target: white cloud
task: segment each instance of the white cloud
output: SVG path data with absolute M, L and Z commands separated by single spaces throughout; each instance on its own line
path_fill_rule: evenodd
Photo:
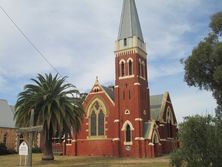
M 90 89 L 95 81 L 97 75 L 102 84 L 114 82 L 115 68 L 114 69 L 115 57 L 113 52 L 114 48 L 114 42 L 117 36 L 121 11 L 122 1 L 116 0 L 83 0 L 79 1 L 68 0 L 64 1 L 52 0 L 37 1 L 31 0 L 22 0 L 18 1 L 10 0 L 1 0 L 1 4 L 9 14 L 33 42 L 60 73 L 69 77 L 68 81 L 71 82 L 83 91 Z M 206 0 L 157 0 L 153 1 L 141 0 L 136 1 L 143 31 L 144 38 L 147 42 L 149 75 L 150 81 L 160 80 L 166 76 L 176 76 L 182 74 L 183 68 L 179 61 L 180 58 L 185 57 L 189 54 L 194 46 L 204 35 L 202 34 L 207 32 L 209 17 L 216 9 L 219 3 L 222 5 L 222 1 L 213 0 L 209 2 Z M 0 19 L 1 23 L 0 30 L 0 88 L 6 85 L 12 88 L 17 87 L 22 88 L 23 84 L 38 73 L 54 72 L 53 70 L 18 32 L 14 26 L 0 10 Z M 208 100 L 210 96 L 199 92 L 195 94 L 189 91 L 183 94 L 172 94 L 175 111 L 181 113 L 180 117 L 186 114 L 202 110 L 202 105 L 205 101 L 209 102 L 209 106 L 214 104 L 214 100 Z M 8 95 L 8 98 L 15 99 L 18 91 L 21 91 L 17 89 Z M 164 86 L 164 80 L 158 87 L 162 90 Z M 182 102 L 188 101 L 191 107 Z M 190 103 L 198 99 L 198 103 Z M 188 34 L 189 38 L 184 34 Z M 13 82 L 9 81 L 13 79 Z
M 155 64 L 149 63 L 150 64 L 148 68 L 149 80 L 154 81 L 157 79 L 161 79 L 161 77 L 172 76 L 176 76 L 178 74 L 182 74 L 183 72 L 183 66 L 180 64 L 179 59 L 178 61 L 170 63 L 159 63 Z
M 202 91 L 190 88 L 188 89 L 183 89 L 185 90 L 177 94 L 171 95 L 171 98 L 174 108 L 178 121 L 178 122 L 182 122 L 184 117 L 189 116 L 195 115 L 197 114 L 205 116 L 205 115 L 209 114 L 214 115 L 215 108 L 216 106 L 216 102 L 214 98 L 212 96 L 210 92 Z

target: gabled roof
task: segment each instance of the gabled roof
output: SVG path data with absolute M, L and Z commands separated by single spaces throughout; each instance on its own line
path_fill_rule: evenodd
M 142 32 L 138 15 L 136 7 L 135 0 L 124 0 L 123 2 L 123 6 L 122 11 L 120 25 L 119 29 L 118 40 L 135 36 L 139 38 L 139 39 L 143 41 L 143 37 Z
M 150 96 L 150 112 L 151 120 L 158 120 L 158 122 L 163 111 L 161 109 L 163 101 L 163 97 L 164 95 L 162 94 L 160 95 L 156 95 Z
M 114 101 L 114 91 L 109 88 L 102 85 L 102 87 L 104 90 L 113 101 Z
M 13 120 L 14 114 L 14 107 L 9 105 L 7 101 L 5 100 L 1 100 L 0 98 L 0 127 L 9 128 L 15 128 L 15 121 Z
M 92 93 L 97 93 L 104 92 L 109 99 L 112 103 L 114 106 L 114 92 L 111 88 L 104 86 L 100 84 L 98 78 L 97 78 L 94 84 L 94 85 L 89 93 L 86 97 L 86 99 L 88 95 Z
M 150 122 L 145 122 L 144 125 L 144 138 L 147 139 L 151 139 L 152 133 L 154 128 L 155 122 L 156 121 L 148 121 Z
M 151 120 L 153 120 L 162 122 L 167 119 L 165 113 L 167 110 L 169 106 L 172 112 L 172 118 L 175 120 L 172 122 L 177 123 L 176 117 L 174 112 L 172 104 L 170 98 L 169 92 L 164 92 L 164 94 L 157 95 L 151 96 L 150 97 L 150 114 Z

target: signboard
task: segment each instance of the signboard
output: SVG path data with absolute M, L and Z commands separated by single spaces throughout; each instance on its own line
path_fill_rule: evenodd
M 28 144 L 27 146 L 26 142 L 23 141 L 20 145 L 19 148 L 19 155 L 22 155 L 27 156 L 28 154 Z

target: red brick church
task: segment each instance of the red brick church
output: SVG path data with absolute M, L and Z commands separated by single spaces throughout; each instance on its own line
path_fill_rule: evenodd
M 108 87 L 101 85 L 97 79 L 91 90 L 86 97 L 83 104 L 85 112 L 85 116 L 82 123 L 82 127 L 80 133 L 73 135 L 73 137 L 66 146 L 64 154 L 68 155 L 83 156 L 102 156 L 125 157 L 153 157 L 171 152 L 177 148 L 177 141 L 176 137 L 177 129 L 177 123 L 170 97 L 168 91 L 160 95 L 150 96 L 149 91 L 147 69 L 147 59 L 146 44 L 143 37 L 135 3 L 135 0 L 124 0 L 123 5 L 121 18 L 118 37 L 115 43 L 115 87 Z

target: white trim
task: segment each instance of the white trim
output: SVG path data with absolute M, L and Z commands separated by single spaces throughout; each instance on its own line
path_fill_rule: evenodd
M 153 146 L 154 146 L 154 144 L 150 142 L 148 145 Z
M 126 125 L 128 124 L 129 125 L 131 130 L 134 130 L 132 123 L 128 120 L 126 120 L 123 125 L 121 131 L 125 131 L 126 129 Z
M 100 91 L 98 92 L 91 92 L 88 94 L 101 94 L 105 92 Z
M 138 77 L 144 80 L 146 80 L 146 78 L 142 76 L 140 76 Z
M 112 141 L 120 141 L 120 138 L 113 138 Z
M 160 139 L 160 141 L 168 141 L 165 139 Z
M 151 139 L 154 144 L 155 137 L 157 139 L 156 143 L 159 143 L 160 142 L 160 138 L 158 134 L 156 129 L 154 129 L 152 137 L 152 139 Z
M 125 65 L 126 61 L 123 59 L 122 58 L 119 62 L 119 64 L 122 64 L 122 61 Z
M 164 127 L 166 125 L 164 124 L 159 124 L 160 127 Z
M 135 137 L 135 140 L 139 140 L 143 141 L 145 139 L 142 137 Z
M 125 76 L 120 76 L 119 79 L 122 80 L 120 79 L 125 79 L 134 78 L 134 75 L 129 75 Z
M 139 83 L 134 83 L 134 85 L 142 85 Z
M 130 115 L 130 111 L 127 109 L 126 109 L 124 114 L 126 115 Z
M 130 59 L 133 63 L 133 59 L 131 57 L 127 59 L 127 63 L 129 63 Z
M 119 85 L 116 85 L 115 88 L 119 88 Z
M 141 118 L 135 118 L 135 121 L 143 121 L 143 119 Z
M 118 119 L 114 120 L 114 123 L 119 123 L 120 121 L 121 120 Z
M 133 143 L 131 142 L 125 142 L 124 140 L 124 145 L 133 145 Z
M 99 86 L 95 86 L 93 89 L 94 92 L 99 92 L 100 88 Z

